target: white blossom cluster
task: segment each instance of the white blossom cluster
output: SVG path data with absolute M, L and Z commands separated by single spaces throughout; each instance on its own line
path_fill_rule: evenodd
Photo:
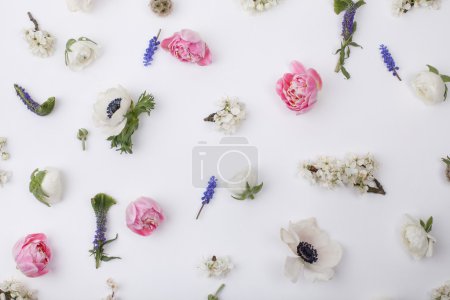
M 8 160 L 10 156 L 8 152 L 6 150 L 7 139 L 4 137 L 0 137 L 0 155 L 3 161 L 4 160 Z
M 246 115 L 245 106 L 239 102 L 236 98 L 224 98 L 219 104 L 220 110 L 215 113 L 213 119 L 214 123 L 215 123 L 218 130 L 223 131 L 227 134 L 235 133 L 240 124 L 242 120 L 244 120 Z
M 433 290 L 431 296 L 431 300 L 450 300 L 450 281 L 447 282 L 441 286 Z
M 304 162 L 300 164 L 300 172 L 311 182 L 329 188 L 333 188 L 337 186 L 348 185 L 354 187 L 364 193 L 368 191 L 369 187 L 375 187 L 376 185 L 374 181 L 375 162 L 373 156 L 369 154 L 363 156 L 359 156 L 352 154 L 347 157 L 344 161 L 338 160 L 336 158 L 324 156 L 320 157 L 314 162 L 310 161 Z
M 27 289 L 24 284 L 18 281 L 14 280 L 8 280 L 1 283 L 0 284 L 0 300 L 12 299 L 17 300 L 35 300 L 37 299 L 30 290 Z
M 202 272 L 208 277 L 222 277 L 228 274 L 230 270 L 234 267 L 229 258 L 227 257 L 219 257 L 213 256 L 211 257 L 205 258 L 202 262 L 199 267 Z
M 53 54 L 54 48 L 54 39 L 47 31 L 30 29 L 24 31 L 24 35 L 25 39 L 28 43 L 31 51 L 34 55 L 45 58 Z
M 261 12 L 265 10 L 269 9 L 277 5 L 279 1 L 280 0 L 241 0 L 241 3 L 244 8 L 245 9 L 251 11 Z
M 392 11 L 394 15 L 399 16 L 406 13 L 410 10 L 415 7 L 426 7 L 435 9 L 439 9 L 440 7 L 441 0 L 393 0 L 392 5 Z

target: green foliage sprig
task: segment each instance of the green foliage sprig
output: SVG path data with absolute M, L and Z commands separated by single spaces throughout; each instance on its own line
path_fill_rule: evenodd
M 241 194 L 234 195 L 231 197 L 237 200 L 244 200 L 249 199 L 253 200 L 255 199 L 255 195 L 261 191 L 263 187 L 263 183 L 259 184 L 261 185 L 254 186 L 250 186 L 250 185 L 247 181 L 246 183 L 246 187 L 244 191 L 245 192 L 239 193 Z

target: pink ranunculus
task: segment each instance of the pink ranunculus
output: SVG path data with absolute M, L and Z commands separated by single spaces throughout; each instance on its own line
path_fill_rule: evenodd
M 293 73 L 285 73 L 282 78 L 278 80 L 276 90 L 278 94 L 286 104 L 289 109 L 295 111 L 299 114 L 308 111 L 317 100 L 318 91 L 322 89 L 322 81 L 317 71 L 311 68 L 307 70 L 299 61 L 293 61 L 291 65 Z
M 41 233 L 31 234 L 21 239 L 14 245 L 13 252 L 13 256 L 17 265 L 17 268 L 25 275 L 29 277 L 37 277 L 48 273 L 47 266 L 51 259 L 52 255 L 51 250 L 47 244 L 47 239 L 46 235 Z
M 126 210 L 126 222 L 129 229 L 138 234 L 143 236 L 147 236 L 151 234 L 160 224 L 164 220 L 164 216 L 162 210 L 159 206 L 157 202 L 152 199 L 144 197 L 142 197 L 129 204 Z
M 211 54 L 209 49 L 205 42 L 201 40 L 200 36 L 196 32 L 186 29 L 184 29 L 179 32 L 174 33 L 174 35 L 166 39 L 161 42 L 161 47 L 169 52 L 178 59 L 183 62 L 188 62 L 195 63 L 201 66 L 205 66 L 211 64 Z

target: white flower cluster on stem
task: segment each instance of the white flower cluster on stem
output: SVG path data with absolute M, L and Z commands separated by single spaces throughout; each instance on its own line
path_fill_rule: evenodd
M 435 9 L 439 9 L 440 7 L 441 0 L 393 0 L 392 5 L 392 11 L 394 15 L 399 16 L 406 13 L 415 7 L 427 7 Z
M 449 281 L 437 288 L 432 291 L 431 300 L 449 300 L 450 298 L 450 281 Z
M 47 31 L 30 28 L 24 31 L 24 37 L 27 42 L 32 53 L 37 56 L 45 58 L 53 54 L 54 50 L 54 39 Z
M 368 192 L 375 193 L 384 194 L 384 191 L 380 184 L 374 176 L 374 172 L 376 168 L 375 160 L 371 154 L 360 156 L 352 154 L 347 157 L 344 161 L 338 160 L 336 158 L 324 156 L 320 157 L 314 162 L 310 161 L 304 162 L 300 164 L 300 171 L 310 182 L 329 188 L 333 188 L 337 186 L 348 185 L 353 187 L 364 193 Z
M 240 103 L 237 98 L 228 98 L 221 100 L 219 104 L 220 110 L 216 112 L 213 116 L 213 121 L 216 125 L 217 129 L 226 133 L 227 134 L 231 134 L 235 133 L 237 129 L 240 125 L 241 121 L 245 119 L 246 113 L 244 104 Z
M 25 285 L 22 283 L 18 281 L 14 280 L 7 280 L 1 283 L 0 284 L 0 300 L 12 299 L 19 300 L 35 300 L 36 298 L 33 294 L 33 292 L 27 289 Z
M 230 257 L 219 257 L 213 256 L 211 257 L 205 258 L 200 265 L 200 270 L 208 277 L 223 277 L 228 274 L 230 270 L 234 267 L 229 258 Z
M 241 3 L 243 7 L 247 10 L 252 11 L 261 12 L 265 10 L 269 9 L 277 5 L 279 1 L 280 0 L 241 0 Z

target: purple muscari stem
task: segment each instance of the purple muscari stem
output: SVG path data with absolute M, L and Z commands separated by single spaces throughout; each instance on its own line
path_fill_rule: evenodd
M 160 44 L 160 43 L 158 40 L 159 36 L 161 32 L 161 29 L 160 29 L 156 37 L 155 35 L 149 42 L 149 45 L 144 55 L 143 62 L 144 66 L 149 66 L 153 60 L 153 56 L 157 49 Z
M 386 46 L 382 44 L 379 48 L 384 62 L 389 72 L 393 72 L 391 73 L 398 78 L 401 82 L 401 79 L 396 71 L 400 69 L 398 68 L 400 67 L 396 66 L 395 62 L 391 55 L 391 54 Z
M 356 9 L 354 5 L 351 6 L 351 7 L 347 9 L 344 15 L 343 21 L 342 24 L 342 37 L 343 35 L 345 41 L 349 39 L 353 33 L 354 25 L 354 19 L 356 11 Z
M 217 180 L 215 176 L 212 176 L 209 181 L 208 184 L 206 191 L 204 193 L 202 199 L 201 197 L 202 203 L 202 205 L 196 217 L 197 220 L 204 206 L 210 202 L 214 195 L 216 186 L 217 186 Z

